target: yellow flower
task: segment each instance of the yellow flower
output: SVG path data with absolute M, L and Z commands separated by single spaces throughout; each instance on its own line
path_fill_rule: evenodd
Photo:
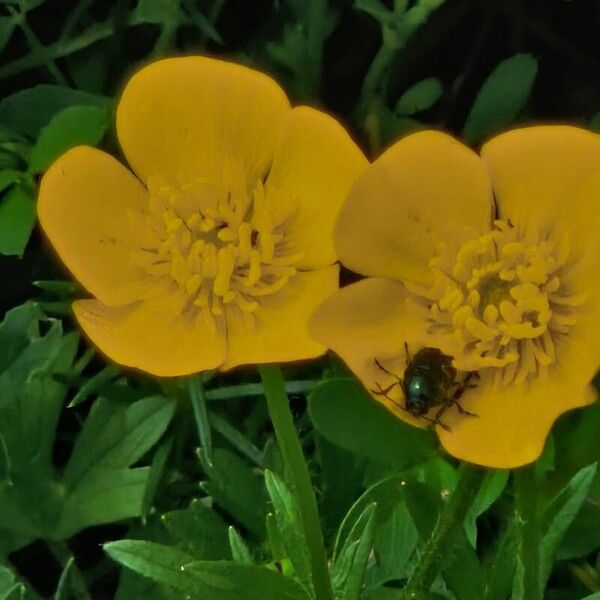
M 322 354 L 324 347 L 310 338 L 306 325 L 310 314 L 339 284 L 332 233 L 336 215 L 354 180 L 367 161 L 335 119 L 309 107 L 291 108 L 283 90 L 267 76 L 239 65 L 203 57 L 183 57 L 154 62 L 134 75 L 126 86 L 117 109 L 117 134 L 124 154 L 135 175 L 110 155 L 89 147 L 76 147 L 58 159 L 43 177 L 39 197 L 39 221 L 61 259 L 95 299 L 75 301 L 73 308 L 82 329 L 101 350 L 116 362 L 162 376 L 177 376 L 214 368 L 230 368 L 240 364 L 304 359 Z
M 424 427 L 431 422 L 406 412 L 400 380 L 410 357 L 424 347 L 438 348 L 452 359 L 461 386 L 469 371 L 477 372 L 460 398 L 460 406 L 478 416 L 465 415 L 453 404 L 435 427 L 445 449 L 456 457 L 486 466 L 510 468 L 536 460 L 554 420 L 565 411 L 594 402 L 595 394 L 590 382 L 600 365 L 599 269 L 600 265 L 600 136 L 574 127 L 541 126 L 509 131 L 484 145 L 481 158 L 451 137 L 431 130 L 408 136 L 391 147 L 357 179 L 337 223 L 333 237 L 342 263 L 369 278 L 338 291 L 318 309 L 310 325 L 314 336 L 338 353 L 378 400 L 401 419 Z M 433 419 L 439 405 L 424 416 Z

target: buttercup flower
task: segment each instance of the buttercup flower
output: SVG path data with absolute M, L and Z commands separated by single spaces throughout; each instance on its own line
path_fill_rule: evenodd
M 58 159 L 43 177 L 39 197 L 39 221 L 62 260 L 95 299 L 75 301 L 73 310 L 83 330 L 104 353 L 116 362 L 162 376 L 176 376 L 214 368 L 230 368 L 238 364 L 283 361 L 315 357 L 325 349 L 307 334 L 307 319 L 316 306 L 338 287 L 338 272 L 331 233 L 339 208 L 366 160 L 341 126 L 330 116 L 308 107 L 291 108 L 283 90 L 268 76 L 238 65 L 199 56 L 161 60 L 142 69 L 128 82 L 117 109 L 117 133 L 124 154 L 134 174 L 110 155 L 89 147 L 76 147 Z
M 542 126 L 508 131 L 485 144 L 480 157 L 449 136 L 432 130 L 411 135 L 392 146 L 358 178 L 342 210 L 333 237 L 343 265 L 370 277 L 341 290 L 319 308 L 311 322 L 312 334 L 340 355 L 378 401 L 403 420 L 424 427 L 432 422 L 440 405 L 420 417 L 407 412 L 402 390 L 405 367 L 422 348 L 437 348 L 451 358 L 456 375 L 458 403 L 449 403 L 435 427 L 444 448 L 455 457 L 487 466 L 511 468 L 537 459 L 554 420 L 567 410 L 594 402 L 595 394 L 590 382 L 600 365 L 599 246 L 600 136 L 574 127 Z

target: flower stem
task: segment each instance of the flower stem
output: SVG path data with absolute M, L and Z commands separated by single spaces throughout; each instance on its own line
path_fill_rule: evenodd
M 438 574 L 443 567 L 457 536 L 461 534 L 464 519 L 474 501 L 483 481 L 486 470 L 464 463 L 459 467 L 459 475 L 456 487 L 449 500 L 442 510 L 435 528 L 426 544 L 416 568 L 404 589 L 404 597 L 408 600 L 415 598 L 420 594 L 429 590 Z
M 289 407 L 283 376 L 279 367 L 275 365 L 266 365 L 258 367 L 262 379 L 270 415 L 281 451 L 288 469 L 292 484 L 298 500 L 307 545 L 311 561 L 313 583 L 316 600 L 332 600 L 333 596 L 316 500 L 308 469 Z
M 539 523 L 536 517 L 537 503 L 535 473 L 533 466 L 528 466 L 514 471 L 514 482 L 516 510 L 518 515 L 519 543 L 520 564 L 524 566 L 523 581 L 524 593 L 523 597 L 527 600 L 541 600 L 542 594 L 540 578 L 539 541 L 540 536 Z

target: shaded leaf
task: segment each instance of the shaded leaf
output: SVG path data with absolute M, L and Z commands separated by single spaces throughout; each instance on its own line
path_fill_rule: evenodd
M 309 412 L 313 422 L 320 434 L 331 442 L 359 456 L 366 457 L 399 469 L 403 469 L 423 461 L 434 453 L 436 446 L 435 438 L 430 432 L 409 426 L 389 413 L 386 409 L 370 397 L 358 383 L 352 380 L 331 380 L 322 384 L 309 396 Z
M 473 144 L 477 143 L 492 133 L 511 123 L 524 106 L 529 96 L 537 74 L 537 61 L 529 54 L 518 54 L 501 62 L 493 71 L 484 83 L 477 96 L 469 114 L 464 128 L 463 135 L 468 143 Z
M 43 84 L 14 93 L 0 101 L 0 123 L 9 129 L 36 139 L 41 129 L 50 122 L 51 118 L 65 108 L 78 105 L 93 106 L 106 109 L 109 105 L 109 98 L 82 91 L 55 85 Z
M 427 110 L 437 102 L 443 93 L 443 87 L 440 81 L 435 78 L 429 78 L 421 81 L 412 86 L 402 94 L 395 106 L 395 112 L 400 115 L 405 116 L 409 116 L 421 111 Z
M 35 174 L 45 171 L 57 158 L 68 150 L 79 145 L 85 145 L 96 146 L 102 139 L 108 125 L 108 116 L 106 108 L 100 108 L 93 106 L 71 106 L 56 114 L 42 130 L 29 155 L 29 171 Z
M 212 560 L 225 559 L 230 557 L 227 526 L 223 519 L 214 511 L 198 500 L 193 500 L 187 509 L 172 511 L 161 516 L 161 520 L 176 545 L 195 559 L 208 559 Z
M 36 220 L 35 207 L 35 201 L 29 188 L 22 185 L 14 185 L 0 200 L 0 254 L 22 256 L 28 242 Z

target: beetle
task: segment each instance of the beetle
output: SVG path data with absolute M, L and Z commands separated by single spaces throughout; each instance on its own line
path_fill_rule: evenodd
M 441 421 L 442 414 L 455 405 L 461 414 L 467 416 L 478 416 L 464 409 L 459 401 L 465 389 L 476 386 L 470 382 L 474 378 L 479 376 L 477 372 L 469 371 L 461 381 L 457 381 L 457 372 L 452 363 L 453 357 L 444 354 L 438 348 L 424 347 L 411 356 L 405 342 L 406 358 L 406 365 L 402 378 L 383 366 L 379 360 L 375 358 L 375 364 L 381 371 L 394 378 L 394 382 L 385 388 L 376 382 L 377 389 L 371 389 L 372 393 L 385 397 L 397 406 L 415 417 L 430 421 L 450 431 L 449 427 Z M 388 393 L 396 386 L 400 386 L 404 397 L 404 406 L 391 398 Z M 426 415 L 434 407 L 439 407 L 433 418 Z

